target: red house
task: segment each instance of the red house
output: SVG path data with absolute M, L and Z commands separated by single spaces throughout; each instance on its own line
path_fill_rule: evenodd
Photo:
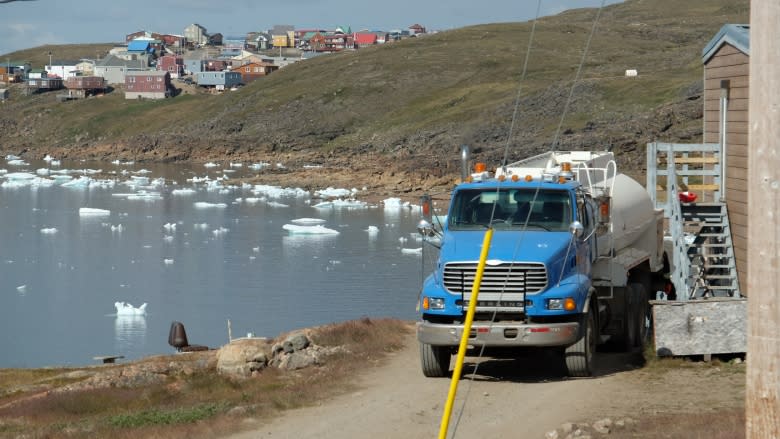
M 166 71 L 131 71 L 127 72 L 125 79 L 125 99 L 163 99 L 169 97 L 173 88 L 170 77 L 170 74 Z
M 157 62 L 157 70 L 162 71 L 166 71 L 170 73 L 171 78 L 177 78 L 183 75 L 184 68 L 183 64 L 183 60 L 181 57 L 173 55 L 166 55 L 159 58 Z
M 355 32 L 353 38 L 354 42 L 354 46 L 357 48 L 369 46 L 377 44 L 378 40 L 377 35 L 373 33 L 361 32 Z

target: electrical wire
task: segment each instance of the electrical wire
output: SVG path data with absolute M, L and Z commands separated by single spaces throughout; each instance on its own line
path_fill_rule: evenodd
M 514 107 L 513 114 L 506 141 L 501 166 L 505 169 L 507 165 L 510 144 L 519 111 L 520 101 L 522 94 L 522 84 L 525 79 L 536 26 L 541 6 L 541 0 L 538 0 L 536 14 L 529 37 L 529 41 Z M 583 67 L 588 52 L 602 11 L 606 0 L 602 0 L 596 15 L 589 35 L 573 82 L 552 143 L 549 152 L 555 151 L 562 126 L 569 108 L 576 86 L 580 80 Z M 485 350 L 485 345 L 483 344 L 478 354 L 474 369 L 469 375 L 465 394 L 453 427 L 451 438 L 455 437 L 470 394 L 473 382 L 476 377 L 479 366 L 479 360 L 483 357 Z M 522 234 L 515 246 L 512 259 L 514 265 L 522 240 Z M 494 202 L 488 227 L 492 227 L 498 196 Z M 531 204 L 535 203 L 540 190 L 541 183 L 536 188 Z M 522 227 L 523 232 L 527 228 L 530 217 L 530 209 Z M 511 265 L 501 292 L 505 289 L 513 267 Z M 489 325 L 491 329 L 497 315 L 497 309 L 495 309 Z M 496 194 L 501 191 L 501 182 L 497 184 Z M 568 259 L 571 242 L 565 258 Z M 567 264 L 564 259 L 563 265 Z M 498 300 L 500 304 L 501 295 Z M 524 301 L 522 307 L 526 306 Z

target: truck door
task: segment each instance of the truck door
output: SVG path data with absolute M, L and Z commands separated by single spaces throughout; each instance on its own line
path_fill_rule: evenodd
M 584 195 L 580 194 L 577 198 L 577 220 L 582 223 L 584 232 L 581 238 L 577 240 L 577 259 L 578 271 L 583 274 L 590 273 L 592 263 L 597 255 L 596 242 L 597 241 L 594 233 L 595 221 L 593 215 L 593 206 L 589 203 Z

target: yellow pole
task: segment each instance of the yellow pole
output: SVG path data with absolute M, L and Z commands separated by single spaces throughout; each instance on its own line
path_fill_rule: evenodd
M 439 439 L 446 439 L 451 414 L 462 370 L 463 363 L 468 344 L 469 336 L 476 308 L 479 290 L 488 254 L 493 232 L 492 228 L 487 229 L 483 242 L 480 257 L 476 272 L 462 335 L 459 347 L 455 366 L 443 415 L 441 421 L 439 435 Z

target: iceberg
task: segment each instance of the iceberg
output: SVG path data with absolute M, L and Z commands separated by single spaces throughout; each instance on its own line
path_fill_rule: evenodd
M 322 235 L 337 235 L 340 233 L 335 230 L 327 228 L 321 225 L 311 225 L 307 226 L 291 224 L 283 224 L 283 229 L 288 231 L 291 234 L 299 234 Z
M 95 208 L 80 208 L 79 211 L 79 215 L 82 216 L 109 216 L 110 214 L 110 210 L 101 209 Z
M 115 306 L 117 312 L 117 316 L 121 316 L 136 315 L 145 315 L 146 311 L 147 303 L 143 303 L 140 307 L 133 307 L 130 303 L 120 302 L 115 302 L 114 306 Z

